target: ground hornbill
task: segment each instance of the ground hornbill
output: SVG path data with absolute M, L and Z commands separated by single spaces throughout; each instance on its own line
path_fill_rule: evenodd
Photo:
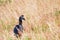
M 14 27 L 14 33 L 16 37 L 20 36 L 19 37 L 22 35 L 23 31 L 22 19 L 23 20 L 25 20 L 24 15 L 21 15 L 19 18 L 19 24 Z

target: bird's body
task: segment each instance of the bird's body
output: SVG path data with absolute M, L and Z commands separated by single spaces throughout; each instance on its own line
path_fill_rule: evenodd
M 14 29 L 14 33 L 17 34 L 18 34 L 18 28 L 22 33 L 23 31 L 23 26 L 21 25 L 16 25 Z
M 24 33 L 23 32 L 23 26 L 21 25 L 16 25 L 14 29 L 15 36 L 17 37 L 23 35 L 21 33 Z M 22 32 L 20 33 L 18 32 Z

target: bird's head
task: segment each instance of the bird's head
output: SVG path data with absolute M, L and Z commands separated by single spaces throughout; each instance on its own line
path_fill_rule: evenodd
M 19 22 L 22 22 L 20 21 L 25 20 L 24 15 L 21 15 L 19 18 Z

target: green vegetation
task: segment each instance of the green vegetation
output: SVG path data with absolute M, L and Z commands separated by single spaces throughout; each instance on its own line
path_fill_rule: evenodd
M 25 40 L 29 40 L 31 39 L 27 36 L 26 35 Z
M 60 11 L 56 11 L 55 14 L 55 16 L 59 16 L 60 15 Z
M 39 33 L 40 29 L 39 26 L 35 25 L 37 26 L 32 27 L 32 31 L 35 33 Z
M 44 32 L 48 31 L 49 27 L 46 23 L 44 24 L 42 24 L 42 31 Z
M 13 1 L 11 0 L 0 0 L 0 5 L 4 5 L 6 3 L 11 3 Z
M 60 11 L 56 11 L 55 14 L 56 19 L 55 20 L 56 24 L 59 25 L 60 23 Z

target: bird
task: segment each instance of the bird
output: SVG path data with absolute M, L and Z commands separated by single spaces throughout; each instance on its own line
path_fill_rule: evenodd
M 17 25 L 15 25 L 14 29 L 14 33 L 17 38 L 22 36 L 23 30 L 24 29 L 22 24 L 22 20 L 25 20 L 24 15 L 21 15 L 19 18 L 19 24 Z

